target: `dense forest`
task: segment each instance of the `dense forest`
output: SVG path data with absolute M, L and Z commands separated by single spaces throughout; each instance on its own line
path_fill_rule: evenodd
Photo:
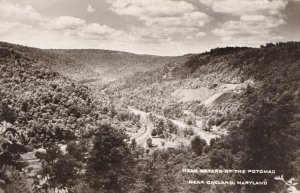
M 178 57 L 167 57 L 148 55 L 141 55 L 124 52 L 107 50 L 77 49 L 69 50 L 55 49 L 45 50 L 16 45 L 3 42 L 0 42 L 0 46 L 3 47 L 13 49 L 49 67 L 53 70 L 77 82 L 85 83 L 86 82 L 109 82 L 121 78 L 130 76 L 137 72 L 143 72 L 151 70 L 164 65 L 176 59 Z
M 0 43 L 0 133 L 1 143 L 0 166 L 0 192 L 8 193 L 43 192 L 70 192 L 74 193 L 123 192 L 145 193 L 194 192 L 243 192 L 248 193 L 287 192 L 289 188 L 296 188 L 281 181 L 276 181 L 273 177 L 283 175 L 286 181 L 293 178 L 300 183 L 300 103 L 300 43 L 295 42 L 268 44 L 259 48 L 217 48 L 205 53 L 185 55 L 180 57 L 128 56 L 124 63 L 135 62 L 119 70 L 123 63 L 119 52 L 109 55 L 110 51 L 97 57 L 97 51 L 63 50 L 42 50 L 4 43 Z M 104 57 L 99 66 L 103 67 L 117 61 L 116 67 L 108 69 L 114 76 L 114 81 L 106 82 L 90 79 L 92 71 L 82 62 L 87 62 L 91 55 L 96 57 L 90 64 L 94 67 Z M 275 170 L 276 174 L 231 173 L 227 174 L 213 173 L 199 174 L 181 172 L 186 168 L 196 169 L 267 170 Z M 266 186 L 244 185 L 201 185 L 189 184 L 188 180 L 207 181 L 259 181 L 267 182 Z M 140 64 L 141 69 L 133 72 L 127 76 L 120 75 L 120 71 L 127 71 Z M 81 79 L 72 78 L 77 76 L 81 70 Z M 101 77 L 101 73 L 95 76 Z

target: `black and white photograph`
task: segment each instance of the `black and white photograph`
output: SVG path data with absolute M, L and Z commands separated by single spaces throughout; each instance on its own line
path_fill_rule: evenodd
M 0 193 L 300 193 L 300 0 L 0 0 Z

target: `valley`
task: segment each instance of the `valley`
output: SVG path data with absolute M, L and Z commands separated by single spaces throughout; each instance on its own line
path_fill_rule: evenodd
M 228 187 L 194 186 L 184 183 L 192 177 L 182 174 L 182 168 L 235 169 L 245 168 L 254 169 L 262 168 L 276 170 L 277 174 L 284 174 L 287 178 L 294 177 L 299 182 L 299 142 L 300 110 L 299 106 L 300 42 L 268 44 L 259 48 L 238 47 L 217 48 L 205 53 L 168 57 L 141 55 L 115 51 L 101 50 L 43 50 L 0 42 L 0 117 L 1 151 L 0 160 L 2 167 L 2 174 L 11 180 L 3 186 L 6 192 L 43 192 L 68 191 L 73 193 L 123 192 L 145 193 L 150 192 L 222 192 L 226 193 L 244 191 L 248 193 L 257 192 L 256 187 L 245 186 L 241 187 L 235 186 Z M 282 192 L 286 188 L 269 175 L 253 176 L 232 175 L 221 176 L 223 180 L 242 180 L 247 177 L 258 181 L 264 179 L 269 181 L 263 192 Z M 211 174 L 203 176 L 191 176 L 197 180 L 218 180 L 220 176 Z

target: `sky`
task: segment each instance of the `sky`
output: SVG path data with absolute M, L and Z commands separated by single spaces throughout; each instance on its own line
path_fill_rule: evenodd
M 0 41 L 41 48 L 78 49 L 104 49 L 124 51 L 142 54 L 163 55 L 179 55 L 204 52 L 216 47 L 235 46 L 247 46 L 256 47 L 271 42 L 300 41 L 300 0 L 0 0 Z

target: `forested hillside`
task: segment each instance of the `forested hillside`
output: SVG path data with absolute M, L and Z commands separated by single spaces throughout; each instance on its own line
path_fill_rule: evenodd
M 143 73 L 138 73 L 133 76 L 123 80 L 114 82 L 108 85 L 103 87 L 107 94 L 126 104 L 148 112 L 154 112 L 161 115 L 178 118 L 185 117 L 187 111 L 191 112 L 197 116 L 208 116 L 207 119 L 217 116 L 223 120 L 218 125 L 225 121 L 226 112 L 229 111 L 233 112 L 240 106 L 240 102 L 245 98 L 241 95 L 252 87 L 259 91 L 264 85 L 276 85 L 280 92 L 273 89 L 274 97 L 278 97 L 286 92 L 296 96 L 298 92 L 296 88 L 299 82 L 300 74 L 300 44 L 295 42 L 287 43 L 269 44 L 260 48 L 220 48 L 214 49 L 209 52 L 197 55 L 186 55 L 168 64 L 162 68 L 156 70 Z M 215 109 L 219 109 L 217 113 Z
M 299 176 L 299 166 L 300 106 L 300 43 L 295 42 L 268 44 L 259 48 L 216 48 L 209 52 L 196 55 L 186 55 L 160 69 L 137 74 L 131 77 L 102 87 L 115 103 L 119 103 L 172 119 L 181 120 L 192 126 L 192 138 L 202 129 L 214 132 L 228 131 L 226 135 L 211 143 L 209 147 L 202 149 L 205 153 L 200 156 L 196 157 L 194 162 L 192 157 L 175 161 L 179 166 L 206 168 L 245 168 L 276 169 L 278 174 L 283 174 L 287 179 L 293 176 Z M 280 192 L 278 185 L 270 176 L 259 176 L 251 175 L 246 177 L 253 179 L 269 179 L 269 187 L 245 187 L 251 192 L 268 192 L 275 189 Z M 228 187 L 224 188 L 217 185 L 215 192 L 240 191 Z M 207 192 L 212 191 L 210 187 L 196 186 L 197 191 L 193 189 L 192 192 Z M 166 168 L 174 158 L 169 157 L 163 161 L 158 161 L 158 166 L 162 162 Z M 240 178 L 240 175 L 233 175 L 230 179 Z M 198 176 L 201 180 L 208 179 Z M 169 127 L 165 126 L 167 133 Z M 154 131 L 153 136 L 158 134 Z
M 282 182 L 274 180 L 274 177 L 283 175 L 286 181 L 293 178 L 299 183 L 300 175 L 300 43 L 296 42 L 269 44 L 260 48 L 216 48 L 207 53 L 170 57 L 141 56 L 127 53 L 98 50 L 42 50 L 4 43 L 0 43 L 0 142 L 1 146 L 0 163 L 0 192 L 11 193 L 67 191 L 74 193 L 117 193 L 121 192 L 146 193 L 222 192 L 226 193 L 237 192 L 253 193 L 286 192 L 288 187 Z M 197 169 L 276 170 L 276 174 L 194 174 L 181 172 L 186 168 Z M 267 186 L 189 184 L 188 180 L 211 181 L 267 181 Z M 107 77 L 111 78 L 112 82 L 98 81 Z
M 158 67 L 162 67 L 165 64 L 175 59 L 177 57 L 163 57 L 147 55 L 140 55 L 123 52 L 103 50 L 47 50 L 51 53 L 55 53 L 60 55 L 64 57 L 70 58 L 74 61 L 73 63 L 81 67 L 89 69 L 98 75 L 90 78 L 92 80 L 85 80 L 91 82 L 95 79 L 99 78 L 106 82 L 115 80 L 133 75 L 136 72 L 143 72 L 154 69 Z M 75 75 L 71 74 L 71 77 L 78 79 L 78 73 L 80 73 L 80 69 Z M 83 79 L 85 78 L 85 74 L 79 76 Z M 71 65 L 67 68 L 73 68 Z
M 163 66 L 167 63 L 177 58 L 178 57 L 164 57 L 148 55 L 141 55 L 117 51 L 101 50 L 82 50 L 78 49 L 72 50 L 44 50 L 11 44 L 3 42 L 0 42 L 0 47 L 10 48 L 25 54 L 33 60 L 51 68 L 52 69 L 75 81 L 83 83 L 88 82 L 94 82 L 98 84 L 115 80 L 133 75 L 136 72 L 143 72 Z
M 15 49 L 2 47 L 0 51 L 0 67 L 1 71 L 0 82 L 0 102 L 1 146 L 0 164 L 2 168 L 1 175 L 2 182 L 1 187 L 5 193 L 23 192 L 37 192 L 50 191 L 56 188 L 67 189 L 72 192 L 87 192 L 83 190 L 77 190 L 81 185 L 87 188 L 96 186 L 88 183 L 90 178 L 88 172 L 83 172 L 97 162 L 93 157 L 93 143 L 97 143 L 97 138 L 92 137 L 102 132 L 101 136 L 113 141 L 120 140 L 119 144 L 112 144 L 107 155 L 116 148 L 124 148 L 124 152 L 115 152 L 113 156 L 117 156 L 119 161 L 124 161 L 119 154 L 125 154 L 124 159 L 131 156 L 128 145 L 124 140 L 129 140 L 123 131 L 128 127 L 132 129 L 138 127 L 139 117 L 129 112 L 123 111 L 116 112 L 113 105 L 92 98 L 90 89 L 86 86 L 73 82 L 38 62 L 30 56 Z M 119 162 L 110 167 L 118 167 Z M 106 178 L 120 179 L 112 176 Z

